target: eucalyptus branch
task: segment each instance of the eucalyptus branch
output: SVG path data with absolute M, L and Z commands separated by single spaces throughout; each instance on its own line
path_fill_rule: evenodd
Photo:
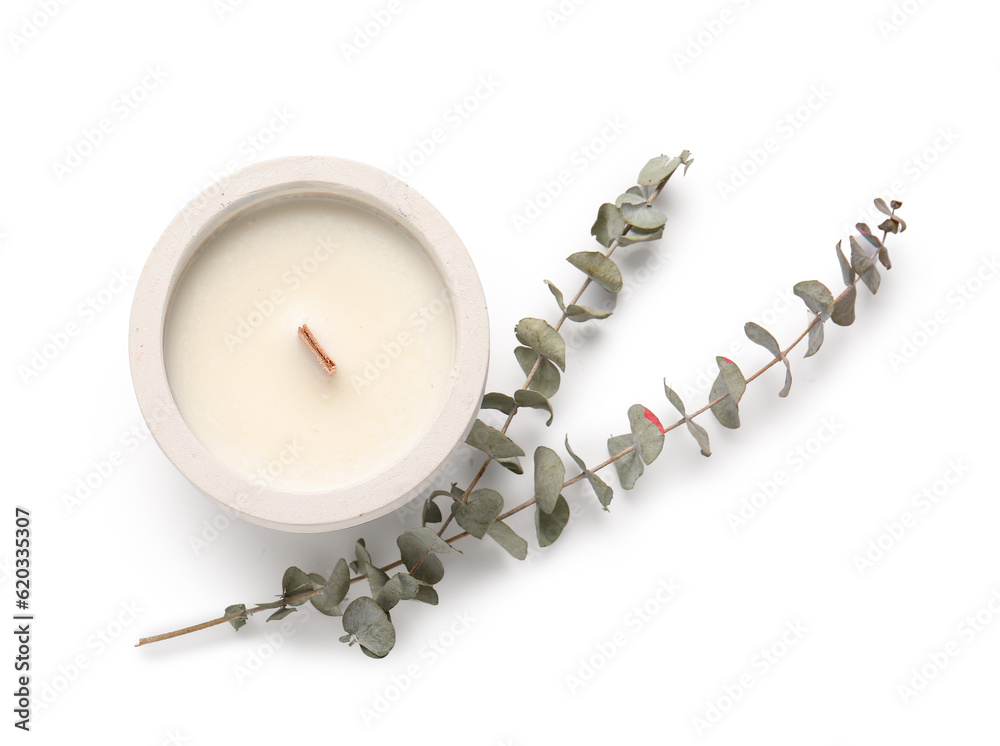
M 807 339 L 806 358 L 816 353 L 823 344 L 826 321 L 845 327 L 853 324 L 859 279 L 874 295 L 881 284 L 876 261 L 888 270 L 891 266 L 885 243 L 889 233 L 901 233 L 907 226 L 895 213 L 902 203 L 875 200 L 875 207 L 885 215 L 879 240 L 864 223 L 857 224 L 858 236 L 850 236 L 850 261 L 837 243 L 837 255 L 846 288 L 835 298 L 826 286 L 815 280 L 798 283 L 793 289 L 813 316 L 802 333 L 783 349 L 771 333 L 751 321 L 744 326 L 748 339 L 770 351 L 772 358 L 747 378 L 733 361 L 717 356 L 719 372 L 704 406 L 688 414 L 680 397 L 664 382 L 665 396 L 681 417 L 666 427 L 650 409 L 638 403 L 628 409 L 629 432 L 608 439 L 608 458 L 591 469 L 571 448 L 567 437 L 565 448 L 580 471 L 568 479 L 562 456 L 542 445 L 534 451 L 534 495 L 504 513 L 504 498 L 494 490 L 477 487 L 490 463 L 495 460 L 516 473 L 523 473 L 518 459 L 526 454 L 506 435 L 515 415 L 523 407 L 552 411 L 548 400 L 556 393 L 565 364 L 565 343 L 559 331 L 566 321 L 584 322 L 608 317 L 610 313 L 578 304 L 592 282 L 613 293 L 621 289 L 621 273 L 610 257 L 620 247 L 661 237 L 666 218 L 652 205 L 673 173 L 692 162 L 686 151 L 676 158 L 654 157 L 640 173 L 639 183 L 612 203 L 601 205 L 592 233 L 607 252 L 579 252 L 568 259 L 587 276 L 569 305 L 555 285 L 548 284 L 563 314 L 554 326 L 536 318 L 521 319 L 514 332 L 522 346 L 514 351 L 526 376 L 524 385 L 511 396 L 495 393 L 484 396 L 483 409 L 498 409 L 507 415 L 504 425 L 496 430 L 477 420 L 467 442 L 485 453 L 485 460 L 467 487 L 433 492 L 424 503 L 422 526 L 405 532 L 396 539 L 401 558 L 381 567 L 375 566 L 363 539 L 357 541 L 353 563 L 341 558 L 328 578 L 290 566 L 284 574 L 279 600 L 248 608 L 240 603 L 227 608 L 223 617 L 169 633 L 139 640 L 139 646 L 195 632 L 228 622 L 238 629 L 253 615 L 270 609 L 269 621 L 285 618 L 307 601 L 326 616 L 343 616 L 344 642 L 358 645 L 365 654 L 378 659 L 388 654 L 395 644 L 395 630 L 389 612 L 405 599 L 438 604 L 436 585 L 445 575 L 440 555 L 459 552 L 452 545 L 469 536 L 482 540 L 487 534 L 515 558 L 525 559 L 528 545 L 504 521 L 534 505 L 538 545 L 547 547 L 559 538 L 571 515 L 562 491 L 586 479 L 606 510 L 615 492 L 597 473 L 614 464 L 621 489 L 630 490 L 663 449 L 666 433 L 685 425 L 705 456 L 711 456 L 708 432 L 694 420 L 710 410 L 723 427 L 740 428 L 739 405 L 748 385 L 778 363 L 786 367 L 785 385 L 778 396 L 787 397 L 792 383 L 790 353 Z M 351 585 L 367 579 L 371 593 L 354 599 L 340 611 Z M 442 495 L 452 503 L 447 520 L 434 500 Z M 464 531 L 443 539 L 443 535 L 454 520 Z M 387 573 L 405 565 L 406 572 Z M 427 524 L 442 524 L 436 531 Z

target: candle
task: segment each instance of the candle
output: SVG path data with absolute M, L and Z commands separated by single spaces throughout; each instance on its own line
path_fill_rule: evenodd
M 482 290 L 468 254 L 444 219 L 421 197 L 393 177 L 360 164 L 326 158 L 289 158 L 258 165 L 234 176 L 226 188 L 197 197 L 170 226 L 151 255 L 137 288 L 130 349 L 137 396 L 151 430 L 166 454 L 197 486 L 236 512 L 263 525 L 299 531 L 325 530 L 355 524 L 385 512 L 413 496 L 467 433 L 478 411 L 488 356 L 488 326 Z

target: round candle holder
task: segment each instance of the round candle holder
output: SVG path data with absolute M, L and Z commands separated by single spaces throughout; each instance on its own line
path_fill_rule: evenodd
M 489 324 L 484 291 L 470 256 L 450 224 L 426 199 L 396 177 L 364 164 L 332 157 L 286 157 L 263 162 L 234 173 L 224 185 L 215 184 L 187 204 L 169 225 L 151 252 L 138 281 L 130 319 L 129 350 L 132 378 L 141 412 L 160 449 L 191 483 L 230 512 L 259 525 L 292 532 L 320 532 L 350 527 L 389 513 L 417 495 L 468 434 L 478 414 L 485 385 L 489 359 Z M 197 252 L 221 229 L 249 211 L 274 201 L 295 198 L 333 198 L 364 208 L 393 223 L 426 253 L 450 296 L 455 334 L 454 362 L 442 408 L 418 444 L 391 466 L 358 484 L 321 491 L 294 492 L 254 483 L 207 449 L 189 428 L 172 394 L 165 363 L 164 331 L 172 295 Z

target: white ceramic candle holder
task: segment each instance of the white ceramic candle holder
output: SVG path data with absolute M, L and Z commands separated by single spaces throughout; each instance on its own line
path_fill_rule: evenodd
M 353 526 L 386 514 L 416 496 L 467 435 L 477 415 L 484 390 L 489 358 L 489 327 L 486 303 L 480 280 L 468 252 L 448 222 L 427 200 L 395 177 L 363 164 L 331 157 L 286 157 L 257 164 L 234 174 L 224 186 L 215 185 L 197 197 L 175 217 L 153 249 L 138 282 L 131 315 L 129 349 L 132 376 L 140 409 L 158 445 L 189 481 L 228 510 L 256 524 L 292 532 L 320 532 Z M 455 357 L 443 407 L 421 441 L 393 466 L 359 484 L 319 493 L 290 492 L 252 484 L 205 448 L 185 422 L 172 395 L 164 360 L 164 330 L 172 295 L 193 257 L 212 235 L 246 211 L 277 199 L 329 197 L 366 208 L 395 224 L 426 252 L 450 295 L 455 328 Z

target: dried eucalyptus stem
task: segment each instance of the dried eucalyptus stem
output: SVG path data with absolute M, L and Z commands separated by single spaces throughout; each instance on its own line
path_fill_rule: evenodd
M 434 587 L 445 575 L 439 555 L 459 552 L 451 544 L 470 536 L 482 539 L 488 534 L 515 558 L 525 559 L 528 544 L 503 521 L 533 505 L 538 545 L 549 546 L 560 536 L 571 515 L 562 491 L 586 479 L 606 510 L 615 492 L 597 473 L 614 463 L 621 487 L 628 491 L 663 449 L 665 434 L 685 424 L 706 457 L 711 455 L 708 432 L 693 420 L 709 410 L 725 428 L 739 428 L 739 404 L 748 384 L 779 362 L 786 367 L 786 379 L 779 396 L 788 396 L 792 381 L 789 353 L 808 338 L 807 358 L 821 349 L 826 320 L 845 327 L 854 322 L 858 279 L 874 294 L 881 283 L 876 260 L 888 269 L 891 265 L 885 244 L 888 234 L 902 232 L 907 226 L 895 213 L 902 203 L 875 200 L 875 207 L 885 215 L 879 240 L 863 222 L 856 225 L 860 235 L 850 237 L 851 259 L 846 258 L 839 242 L 836 250 L 846 288 L 836 297 L 819 281 L 799 282 L 793 289 L 813 316 L 803 332 L 783 349 L 769 331 L 750 321 L 744 326 L 747 338 L 771 352 L 772 359 L 747 378 L 733 361 L 718 356 L 719 371 L 706 405 L 688 415 L 680 397 L 664 382 L 665 396 L 681 417 L 666 428 L 650 409 L 637 403 L 628 410 L 630 432 L 608 439 L 609 458 L 590 469 L 570 447 L 567 436 L 565 448 L 581 471 L 567 480 L 564 461 L 555 451 L 542 445 L 534 451 L 534 496 L 505 512 L 503 496 L 491 489 L 476 488 L 493 460 L 518 474 L 523 474 L 519 459 L 526 454 L 506 434 L 520 408 L 546 409 L 552 422 L 551 397 L 557 392 L 565 364 L 565 343 L 559 332 L 566 320 L 582 322 L 609 317 L 610 312 L 578 304 L 592 282 L 615 294 L 622 288 L 621 273 L 610 257 L 618 247 L 661 238 L 666 217 L 652 205 L 672 175 L 683 165 L 685 172 L 693 160 L 686 150 L 679 157 L 655 157 L 641 171 L 638 183 L 612 203 L 602 204 L 591 232 L 607 251 L 578 252 L 567 259 L 587 276 L 568 305 L 561 290 L 547 282 L 562 313 L 555 326 L 534 317 L 521 320 L 514 331 L 521 346 L 514 351 L 527 380 L 512 396 L 496 393 L 487 394 L 481 407 L 503 412 L 507 418 L 499 430 L 477 420 L 467 442 L 487 456 L 467 488 L 435 491 L 425 500 L 422 527 L 405 532 L 397 540 L 402 559 L 376 568 L 363 539 L 356 542 L 354 562 L 340 559 L 329 578 L 292 567 L 285 571 L 279 600 L 249 608 L 241 604 L 228 607 L 222 617 L 174 632 L 141 639 L 138 646 L 168 639 L 229 622 L 238 630 L 253 614 L 273 609 L 268 621 L 284 618 L 308 600 L 323 614 L 342 617 L 345 634 L 340 641 L 360 647 L 369 657 L 384 658 L 395 644 L 395 631 L 388 612 L 402 601 L 411 599 L 437 605 L 438 595 Z M 368 580 L 372 595 L 355 598 L 342 613 L 340 609 L 352 583 Z M 446 520 L 435 501 L 441 495 L 453 502 Z M 454 520 L 464 530 L 445 539 L 444 533 Z M 387 573 L 405 564 L 407 570 L 389 577 Z M 441 523 L 436 532 L 427 525 Z

